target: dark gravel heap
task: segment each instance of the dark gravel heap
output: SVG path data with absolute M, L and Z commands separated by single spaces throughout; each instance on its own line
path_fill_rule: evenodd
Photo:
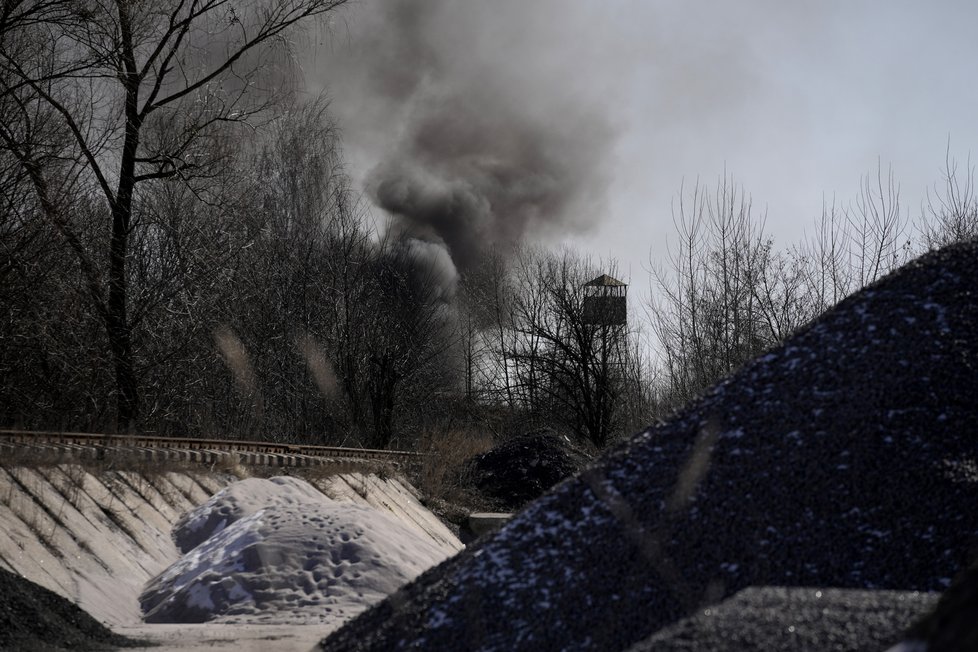
M 22 577 L 0 569 L 0 650 L 35 651 L 76 650 L 107 650 L 138 644 L 125 637 L 114 634 L 70 601 Z
M 706 605 L 713 604 L 749 586 L 802 586 L 930 591 L 946 589 L 974 545 L 978 531 L 978 444 L 978 244 L 968 243 L 925 256 L 848 299 L 769 354 L 761 356 L 666 423 L 643 432 L 527 507 L 498 533 L 433 569 L 323 642 L 329 650 L 595 649 L 621 650 Z
M 476 487 L 481 494 L 499 509 L 503 511 L 515 511 L 541 495 L 559 482 L 582 469 L 589 459 L 572 448 L 569 441 L 555 433 L 534 433 L 513 438 L 474 458 L 468 463 L 466 471 L 470 484 Z
M 780 652 L 784 650 L 795 652 L 882 652 L 898 642 L 905 628 L 937 602 L 937 593 L 832 589 L 760 587 L 745 589 L 718 605 L 699 610 L 698 614 L 667 627 L 631 648 L 630 652 L 699 652 L 705 650 L 729 652 Z

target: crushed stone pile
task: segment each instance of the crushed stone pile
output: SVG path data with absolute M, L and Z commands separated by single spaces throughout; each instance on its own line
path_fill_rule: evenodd
M 911 628 L 906 635 L 903 652 L 908 652 L 925 650 L 929 652 L 956 652 L 964 650 L 978 650 L 978 560 L 957 576 L 951 586 L 941 597 L 935 608 Z
M 938 601 L 938 593 L 771 587 L 753 587 L 741 591 L 722 603 L 701 609 L 693 616 L 672 624 L 632 647 L 629 652 L 698 652 L 702 650 L 722 650 L 726 652 L 850 652 L 856 650 L 881 652 L 899 641 L 907 628 Z
M 624 649 L 685 616 L 750 586 L 798 586 L 931 591 L 945 590 L 975 544 L 978 531 L 978 449 L 974 429 L 978 419 L 978 243 L 966 243 L 926 255 L 849 298 L 766 355 L 755 360 L 668 421 L 639 434 L 530 505 L 499 532 L 429 572 L 323 641 L 328 650 L 491 650 Z
M 429 541 L 376 509 L 331 500 L 303 480 L 285 477 L 267 480 L 250 478 L 231 485 L 180 519 L 172 533 L 184 556 L 147 584 L 139 599 L 147 623 L 191 623 L 338 624 L 377 602 L 448 555 Z
M 77 606 L 61 596 L 18 575 L 0 568 L 0 650 L 17 650 L 26 652 L 34 650 L 106 650 L 135 645 L 139 643 L 113 633 Z
M 473 458 L 468 464 L 467 473 L 471 483 L 486 498 L 502 511 L 515 511 L 539 496 L 565 478 L 577 472 L 585 466 L 588 460 L 585 455 L 573 449 L 566 438 L 552 433 L 533 433 L 507 440 L 489 451 Z

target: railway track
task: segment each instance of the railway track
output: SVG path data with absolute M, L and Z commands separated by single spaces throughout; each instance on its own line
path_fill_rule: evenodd
M 122 435 L 45 431 L 0 430 L 0 460 L 36 455 L 42 458 L 73 459 L 115 459 L 120 457 L 148 461 L 186 461 L 207 464 L 231 463 L 235 462 L 253 466 L 315 466 L 342 461 L 385 463 L 400 467 L 410 466 L 420 462 L 422 454 L 412 452 L 221 439 L 205 439 L 136 435 Z

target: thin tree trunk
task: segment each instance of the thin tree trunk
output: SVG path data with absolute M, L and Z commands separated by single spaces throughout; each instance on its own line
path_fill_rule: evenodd
M 114 200 L 111 204 L 112 228 L 109 252 L 108 291 L 106 325 L 115 370 L 117 391 L 117 429 L 122 432 L 134 431 L 139 414 L 139 399 L 132 344 L 131 327 L 128 317 L 128 293 L 127 260 L 135 178 L 135 165 L 142 121 L 138 107 L 139 80 L 132 43 L 132 35 L 128 12 L 125 6 L 120 4 L 119 12 L 122 43 L 123 84 L 126 91 L 125 113 L 126 121 L 118 187 Z
M 106 316 L 106 328 L 113 360 L 116 379 L 117 397 L 117 429 L 121 432 L 133 431 L 138 415 L 138 395 L 128 314 L 126 263 L 128 244 L 128 220 L 121 207 L 113 207 L 113 227 L 110 246 L 108 281 L 108 296 Z

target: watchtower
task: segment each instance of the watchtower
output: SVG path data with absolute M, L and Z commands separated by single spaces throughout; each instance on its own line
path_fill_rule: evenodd
M 627 284 L 620 281 L 606 274 L 603 274 L 583 285 L 582 289 L 584 293 L 583 306 L 583 323 L 600 326 L 625 326 L 627 318 L 627 306 L 626 302 Z
M 599 345 L 596 351 L 602 367 L 609 373 L 621 366 L 625 358 L 625 349 L 627 313 L 627 285 L 605 273 L 582 286 L 583 297 L 582 312 L 582 321 L 587 325 L 592 326 Z

